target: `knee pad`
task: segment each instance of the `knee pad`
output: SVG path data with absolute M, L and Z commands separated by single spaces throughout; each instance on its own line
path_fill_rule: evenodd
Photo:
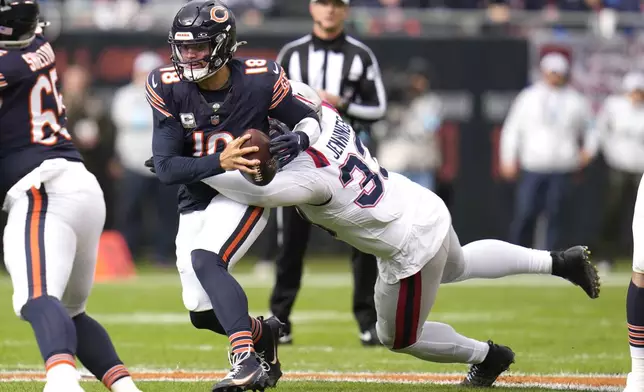
M 213 252 L 208 251 L 200 249 L 196 249 L 191 252 L 191 256 L 192 266 L 194 271 L 198 278 L 208 274 L 208 272 L 215 268 L 224 267 L 222 268 L 227 269 L 227 265 L 219 255 Z
M 392 350 L 395 338 L 395 331 L 390 331 L 385 327 L 381 321 L 376 322 L 376 330 L 379 339 L 384 346 L 389 349 Z
M 190 319 L 194 327 L 198 329 L 204 329 L 212 331 L 219 334 L 225 335 L 226 333 L 224 329 L 221 325 L 213 309 L 208 311 L 194 312 L 193 311 L 189 312 L 190 314 Z

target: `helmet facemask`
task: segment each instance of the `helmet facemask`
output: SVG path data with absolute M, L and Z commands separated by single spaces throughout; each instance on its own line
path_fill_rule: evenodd
M 181 39 L 182 33 L 178 32 L 170 40 L 172 51 L 172 61 L 180 78 L 190 82 L 199 82 L 213 75 L 223 67 L 232 57 L 232 53 L 227 54 L 225 48 L 229 45 L 230 35 L 226 32 L 221 32 L 212 37 L 192 39 L 192 33 L 184 33 L 188 39 Z

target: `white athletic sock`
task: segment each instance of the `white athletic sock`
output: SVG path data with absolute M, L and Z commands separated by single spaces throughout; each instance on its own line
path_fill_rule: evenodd
M 454 281 L 459 281 L 472 278 L 484 278 L 489 279 L 498 278 L 510 275 L 525 274 L 550 274 L 552 271 L 552 259 L 550 252 L 546 251 L 527 248 L 497 240 L 481 240 L 473 242 L 462 247 L 465 266 L 463 274 Z
M 48 381 L 64 381 L 68 380 L 79 381 L 80 376 L 77 370 L 73 365 L 66 363 L 58 363 L 48 369 L 46 373 L 46 377 Z
M 634 347 L 630 347 L 631 358 L 632 362 L 632 373 L 635 373 L 644 377 L 644 348 Z
M 141 392 L 134 383 L 133 379 L 130 377 L 123 377 L 112 384 L 111 389 L 112 392 Z
M 427 361 L 445 363 L 464 363 L 477 364 L 482 362 L 485 358 L 489 350 L 489 344 L 469 338 L 459 334 L 449 325 L 441 323 L 428 321 L 424 323 L 420 336 L 416 343 L 411 346 L 395 351 L 406 353 Z

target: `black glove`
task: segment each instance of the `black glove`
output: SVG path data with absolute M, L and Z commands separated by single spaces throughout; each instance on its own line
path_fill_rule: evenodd
M 309 140 L 308 135 L 300 131 L 293 132 L 287 131 L 285 133 L 282 127 L 273 130 L 273 134 L 275 137 L 271 139 L 269 151 L 277 160 L 280 166 L 283 167 L 289 163 L 302 151 L 306 150 L 309 146 Z
M 144 167 L 148 167 L 151 172 L 156 174 L 156 172 L 154 164 L 153 157 L 150 157 L 149 159 L 145 161 L 144 165 L 146 166 Z

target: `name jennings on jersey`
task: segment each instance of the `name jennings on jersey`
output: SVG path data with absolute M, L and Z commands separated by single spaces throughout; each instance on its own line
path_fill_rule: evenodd
M 441 199 L 430 191 L 398 174 L 387 172 L 363 145 L 353 130 L 338 114 L 327 107 L 323 107 L 321 137 L 308 154 L 302 154 L 278 173 L 272 182 L 262 187 L 253 185 L 235 171 L 202 180 L 231 199 L 251 205 L 270 207 L 295 205 L 308 220 L 335 234 L 337 238 L 365 252 L 386 260 L 394 259 L 404 253 L 409 239 L 419 227 L 436 227 L 436 241 L 426 245 L 428 249 L 440 246 L 451 223 L 449 212 Z
M 268 120 L 269 116 L 309 135 L 310 144 L 319 138 L 320 126 L 315 111 L 294 97 L 288 80 L 282 68 L 275 62 L 262 59 L 235 58 L 227 62 L 231 72 L 229 87 L 216 91 L 201 90 L 197 84 L 180 80 L 172 66 L 161 67 L 150 74 L 146 87 L 147 98 L 153 110 L 154 121 L 153 146 L 154 163 L 157 175 L 162 182 L 180 184 L 179 197 L 179 213 L 205 209 L 217 192 L 212 188 L 204 184 L 200 180 L 224 172 L 220 165 L 219 154 L 229 142 L 251 128 L 268 132 Z
M 42 35 L 37 35 L 27 48 L 20 50 L 0 50 L 0 151 L 0 191 L 3 198 L 13 185 L 47 159 L 62 158 L 74 161 L 82 161 L 82 157 L 73 144 L 66 128 L 66 119 L 65 108 L 60 90 L 60 84 L 55 65 L 55 51 Z

